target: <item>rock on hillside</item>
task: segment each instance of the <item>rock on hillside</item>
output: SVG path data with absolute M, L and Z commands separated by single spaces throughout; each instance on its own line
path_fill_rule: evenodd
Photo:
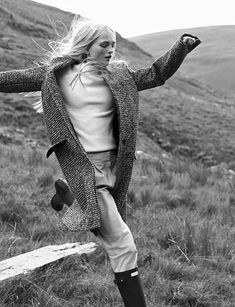
M 182 156 L 201 160 L 209 164 L 213 164 L 218 162 L 234 160 L 235 141 L 234 136 L 235 127 L 234 120 L 234 97 L 226 95 L 182 74 L 184 65 L 197 53 L 197 49 L 190 54 L 181 68 L 164 86 L 140 93 L 141 114 L 140 123 L 140 135 L 137 149 L 157 153 L 161 149 Z M 73 17 L 73 14 L 27 0 L 2 0 L 0 4 L 0 69 L 4 70 L 31 67 L 35 61 L 40 61 L 42 52 L 39 46 L 46 48 L 48 39 L 56 39 L 53 22 L 60 33 L 64 32 Z M 30 104 L 31 99 L 18 94 L 0 94 L 0 126 L 9 127 L 14 131 L 18 129 L 23 129 L 28 137 L 46 141 L 46 134 L 43 122 L 43 116 L 34 113 Z M 117 57 L 126 60 L 129 65 L 134 68 L 149 66 L 154 59 L 134 43 L 123 38 L 118 33 L 117 38 Z M 177 34 L 172 36 L 171 41 L 165 49 L 165 52 L 177 38 Z M 57 21 L 62 20 L 64 25 Z

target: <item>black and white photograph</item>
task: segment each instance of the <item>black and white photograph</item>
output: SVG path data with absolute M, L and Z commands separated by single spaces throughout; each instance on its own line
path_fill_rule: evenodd
M 235 307 L 235 23 L 234 4 L 232 0 L 163 1 L 59 0 L 0 0 L 0 307 Z

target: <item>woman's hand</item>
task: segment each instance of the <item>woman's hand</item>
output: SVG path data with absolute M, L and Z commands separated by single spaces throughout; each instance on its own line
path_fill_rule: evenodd
M 188 44 L 191 45 L 192 45 L 196 42 L 197 38 L 195 37 L 185 36 L 184 35 L 182 39 L 183 41 L 183 42 Z
M 184 44 L 186 44 L 188 46 L 189 52 L 193 50 L 196 46 L 198 46 L 201 42 L 199 38 L 190 34 L 183 34 L 181 37 L 182 40 Z

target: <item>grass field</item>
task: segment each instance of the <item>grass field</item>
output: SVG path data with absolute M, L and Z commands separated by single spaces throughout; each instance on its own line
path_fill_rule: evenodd
M 128 195 L 128 224 L 133 233 L 139 253 L 139 266 L 143 281 L 149 307 L 168 306 L 233 307 L 235 303 L 235 207 L 235 176 L 222 165 L 215 168 L 206 168 L 201 164 L 193 164 L 174 159 L 148 157 L 146 158 L 139 156 L 136 162 L 132 181 Z M 47 161 L 43 150 L 18 146 L 1 145 L 0 160 L 0 191 L 1 195 L 0 206 L 0 260 L 50 244 L 61 244 L 67 242 L 97 242 L 95 237 L 87 232 L 71 232 L 66 230 L 60 222 L 60 214 L 53 212 L 49 204 L 54 188 L 54 180 L 61 175 L 55 158 Z M 109 261 L 106 253 L 100 245 L 95 253 L 86 257 L 73 256 L 37 270 L 33 274 L 0 283 L 0 306 L 94 306 L 122 306 L 122 302 L 114 283 Z

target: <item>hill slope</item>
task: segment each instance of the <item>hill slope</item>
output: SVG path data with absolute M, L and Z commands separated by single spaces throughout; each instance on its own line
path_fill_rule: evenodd
M 188 60 L 186 65 L 182 67 L 181 72 L 208 84 L 217 89 L 226 90 L 235 92 L 235 43 L 234 39 L 235 35 L 235 25 L 233 26 L 216 26 L 195 28 L 167 31 L 138 36 L 130 38 L 130 40 L 138 44 L 142 48 L 151 54 L 156 58 L 160 56 L 169 45 L 175 37 L 185 33 L 191 33 L 198 36 L 202 41 L 202 43 L 195 53 L 193 53 Z
M 194 158 L 212 164 L 222 161 L 232 161 L 234 157 L 235 142 L 234 137 L 235 125 L 233 119 L 235 113 L 233 96 L 226 95 L 220 91 L 216 91 L 204 84 L 183 75 L 183 70 L 190 62 L 193 57 L 198 57 L 197 49 L 189 55 L 180 69 L 164 86 L 140 93 L 141 114 L 140 127 L 139 149 L 155 153 L 160 151 L 159 146 L 168 152 Z M 22 68 L 32 66 L 35 60 L 40 60 L 42 52 L 38 45 L 47 48 L 47 40 L 56 37 L 52 24 L 56 22 L 56 26 L 59 32 L 65 32 L 65 25 L 68 26 L 73 16 L 72 14 L 26 0 L 3 0 L 0 5 L 1 26 L 0 31 L 0 69 L 4 70 Z M 35 115 L 30 105 L 30 99 L 18 94 L 0 94 L 0 124 L 8 134 L 13 131 L 9 141 L 5 136 L 1 137 L 7 142 L 18 138 L 18 130 L 23 128 L 23 132 L 28 136 L 46 143 L 46 134 L 43 124 L 43 116 Z M 150 65 L 154 59 L 135 44 L 123 38 L 118 33 L 117 40 L 117 57 L 126 60 L 131 67 L 138 68 Z M 166 51 L 179 35 L 175 34 L 165 49 Z

